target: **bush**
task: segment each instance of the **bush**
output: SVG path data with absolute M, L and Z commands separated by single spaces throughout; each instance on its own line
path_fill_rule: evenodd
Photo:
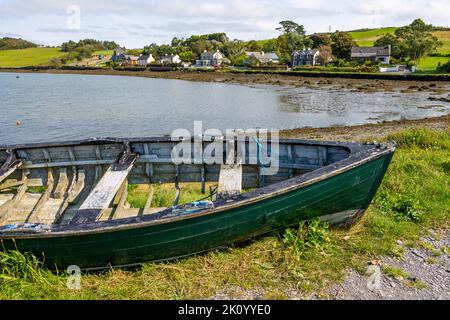
M 438 66 L 437 71 L 440 73 L 450 73 L 450 61 L 447 62 L 447 63 L 440 66 Z
M 378 72 L 378 67 L 374 65 L 362 65 L 354 67 L 350 66 L 341 66 L 343 67 L 335 66 L 331 66 L 331 65 L 326 67 L 320 66 L 302 66 L 296 67 L 292 70 L 298 71 L 302 71 L 325 72 L 341 72 L 360 73 L 362 72 L 367 73 L 374 73 Z
M 323 249 L 328 246 L 332 243 L 331 235 L 328 224 L 320 222 L 320 219 L 313 219 L 315 220 L 301 222 L 297 230 L 291 229 L 287 229 L 284 234 L 282 240 L 281 238 L 283 244 L 293 250 L 293 251 L 298 258 L 303 255 L 309 250 L 316 250 Z

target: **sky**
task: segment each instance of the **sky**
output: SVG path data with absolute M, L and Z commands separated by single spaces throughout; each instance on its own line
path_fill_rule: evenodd
M 419 17 L 432 24 L 446 27 L 450 25 L 450 0 L 308 0 L 142 0 L 0 0 L 0 37 L 18 37 L 46 45 L 59 45 L 64 41 L 91 38 L 102 40 L 112 40 L 128 48 L 140 48 L 151 43 L 169 43 L 173 37 L 187 37 L 193 34 L 203 34 L 217 32 L 226 32 L 231 39 L 251 40 L 276 37 L 279 33 L 275 30 L 279 22 L 285 20 L 292 20 L 305 26 L 308 33 L 365 28 L 373 28 L 405 25 Z

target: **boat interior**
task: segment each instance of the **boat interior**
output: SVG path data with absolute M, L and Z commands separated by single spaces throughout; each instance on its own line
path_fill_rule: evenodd
M 215 201 L 248 191 L 273 185 L 335 163 L 366 147 L 362 145 L 354 144 L 281 140 L 279 144 L 279 169 L 277 174 L 266 176 L 261 174 L 264 167 L 257 158 L 251 165 L 250 156 L 251 140 L 244 142 L 245 161 L 237 164 L 205 164 L 203 160 L 196 164 L 175 164 L 171 157 L 173 148 L 178 142 L 171 142 L 170 138 L 130 139 L 94 139 L 76 142 L 24 145 L 0 147 L 0 227 L 29 224 L 54 225 L 79 224 L 115 220 L 139 216 L 153 215 L 171 208 L 175 210 L 187 204 L 194 207 L 214 205 Z M 163 184 L 171 186 L 175 192 L 175 198 L 171 207 L 157 207 L 152 205 L 156 187 Z M 194 184 L 203 197 L 194 203 L 186 204 L 180 203 L 183 193 L 183 187 L 187 184 Z M 146 199 L 140 207 L 134 207 L 128 202 L 130 186 L 139 187 L 146 192 Z M 205 153 L 210 142 L 203 141 L 200 145 Z M 222 150 L 224 158 L 230 157 L 230 153 Z M 231 156 L 236 153 L 238 143 L 233 143 L 234 152 Z M 269 144 L 268 153 L 272 152 Z

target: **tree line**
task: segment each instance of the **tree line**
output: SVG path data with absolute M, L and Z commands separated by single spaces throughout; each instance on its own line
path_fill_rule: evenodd
M 349 32 L 337 31 L 333 33 L 318 33 L 307 35 L 304 26 L 292 21 L 288 20 L 279 22 L 279 26 L 276 30 L 281 33 L 277 38 L 260 41 L 254 41 L 230 40 L 225 33 L 217 33 L 201 35 L 193 35 L 188 38 L 173 38 L 170 44 L 159 45 L 155 43 L 145 46 L 141 53 L 153 55 L 156 59 L 168 54 L 178 54 L 183 61 L 193 62 L 198 59 L 202 52 L 220 50 L 230 61 L 231 65 L 240 66 L 247 59 L 246 52 L 251 51 L 277 52 L 282 63 L 290 64 L 293 52 L 306 48 L 317 49 L 321 51 L 320 63 L 325 64 L 332 63 L 338 67 L 349 63 L 351 56 L 351 48 L 358 45 Z M 409 25 L 397 29 L 394 35 L 386 34 L 375 42 L 375 46 L 392 45 L 392 56 L 396 59 L 405 61 L 412 60 L 417 60 L 436 51 L 443 44 L 432 33 L 437 28 L 417 18 Z

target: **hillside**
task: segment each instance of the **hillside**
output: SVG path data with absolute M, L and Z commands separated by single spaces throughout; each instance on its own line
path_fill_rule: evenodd
M 27 48 L 29 49 L 11 50 L 0 50 L 0 67 L 15 67 L 36 66 L 47 65 L 52 58 L 64 56 L 62 55 L 66 54 L 58 48 Z
M 434 34 L 439 40 L 443 42 L 443 46 L 438 49 L 437 53 L 443 56 L 436 57 L 425 57 L 421 59 L 418 63 L 418 68 L 423 72 L 433 72 L 436 68 L 439 63 L 444 64 L 450 61 L 450 57 L 445 57 L 444 55 L 450 54 L 450 30 L 443 30 L 441 31 L 435 31 Z M 393 34 L 397 28 L 391 27 L 385 28 L 356 31 L 351 31 L 350 33 L 359 46 L 373 46 L 374 42 L 385 34 L 389 33 Z
M 388 33 L 394 34 L 396 27 L 389 27 L 387 28 L 373 29 L 361 31 L 351 31 L 350 33 L 357 43 L 361 46 L 372 46 L 377 39 Z M 439 38 L 439 40 L 443 42 L 443 46 L 438 50 L 438 53 L 443 54 L 450 54 L 450 31 L 435 31 L 434 35 Z
M 0 50 L 8 50 L 21 49 L 32 48 L 37 47 L 37 45 L 31 42 L 22 39 L 10 38 L 6 37 L 4 38 L 0 38 Z

